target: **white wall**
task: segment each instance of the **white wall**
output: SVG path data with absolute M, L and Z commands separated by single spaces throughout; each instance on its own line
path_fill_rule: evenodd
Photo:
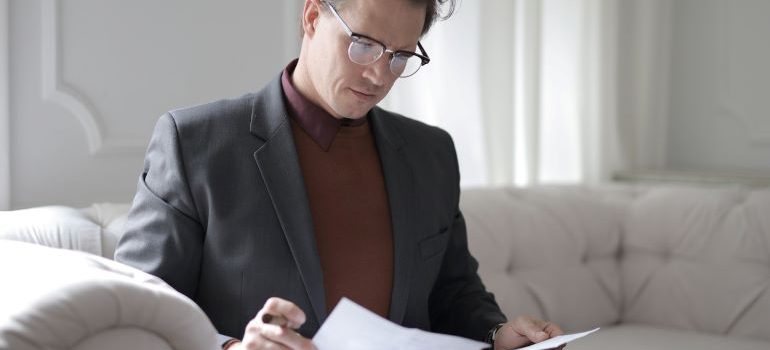
M 8 40 L 9 18 L 8 13 L 9 5 L 7 0 L 0 0 L 0 210 L 7 210 L 10 206 L 10 135 L 9 131 L 10 125 L 9 114 L 9 88 L 8 84 L 9 64 Z
M 200 0 L 66 0 L 0 0 L 0 210 L 48 204 L 86 205 L 98 201 L 128 202 L 133 196 L 149 134 L 158 116 L 169 109 L 254 91 L 271 79 L 298 52 L 298 22 L 301 0 L 228 0 L 215 2 Z M 624 130 L 622 160 L 638 169 L 676 169 L 718 171 L 770 171 L 770 45 L 770 2 L 763 0 L 618 0 L 617 66 L 618 127 Z M 482 17 L 481 28 L 493 33 L 474 45 L 487 49 L 500 44 L 499 55 L 482 57 L 482 80 L 503 80 L 504 90 L 484 91 L 481 98 L 485 113 L 504 116 L 515 109 L 510 97 L 514 88 L 512 63 L 499 59 L 522 44 L 503 32 L 516 28 L 514 6 L 506 0 L 493 0 L 475 15 Z M 483 128 L 488 137 L 486 156 L 488 163 L 512 162 L 511 120 L 501 116 Z M 511 168 L 489 167 L 491 183 L 509 183 L 514 174 Z M 430 52 L 438 55 L 442 50 L 436 46 Z M 9 83 L 9 93 L 3 93 L 4 84 Z
M 671 17 L 671 0 L 650 0 L 646 1 L 628 0 L 619 0 L 618 29 L 616 44 L 618 49 L 617 76 L 617 85 L 619 142 L 622 153 L 619 158 L 622 170 L 641 170 L 666 168 L 667 159 L 668 94 L 670 53 L 669 48 Z
M 673 2 L 670 89 L 668 148 L 668 167 L 675 169 L 689 169 L 713 171 L 770 171 L 770 38 L 770 0 L 678 0 Z
M 10 0 L 10 202 L 12 208 L 51 204 L 84 205 L 101 201 L 127 202 L 132 199 L 142 166 L 143 154 L 153 126 L 158 117 L 167 110 L 258 90 L 278 73 L 298 53 L 300 1 L 242 0 L 209 1 L 201 0 L 66 0 Z M 0 153 L 4 149 L 0 135 Z
M 770 2 L 763 0 L 619 0 L 622 5 L 618 46 L 620 50 L 619 71 L 619 106 L 621 127 L 626 129 L 624 143 L 630 151 L 625 159 L 634 169 L 644 171 L 670 170 L 701 174 L 747 174 L 767 177 L 770 167 L 770 47 Z

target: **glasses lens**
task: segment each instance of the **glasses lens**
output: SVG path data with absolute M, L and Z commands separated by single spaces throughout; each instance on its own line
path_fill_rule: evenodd
M 367 65 L 372 63 L 379 59 L 383 52 L 384 51 L 382 47 L 379 43 L 364 38 L 353 36 L 351 39 L 351 43 L 348 50 L 349 58 L 355 63 L 363 65 Z
M 414 55 L 398 53 L 394 55 L 390 65 L 391 71 L 396 75 L 400 77 L 408 77 L 415 74 L 419 70 L 422 65 L 422 61 L 420 57 Z

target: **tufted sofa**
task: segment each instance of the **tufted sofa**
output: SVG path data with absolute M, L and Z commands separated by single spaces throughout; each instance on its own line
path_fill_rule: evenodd
M 483 188 L 463 190 L 461 205 L 467 224 L 470 249 L 480 262 L 479 272 L 507 315 L 531 314 L 557 322 L 568 331 L 584 331 L 601 325 L 602 330 L 569 345 L 567 349 L 731 349 L 735 350 L 770 349 L 770 189 L 751 189 L 740 187 L 651 187 L 604 186 L 592 187 Z M 127 205 L 97 204 L 88 208 L 44 207 L 0 213 L 0 238 L 83 251 L 111 258 L 128 209 Z M 212 333 L 207 321 L 189 323 L 204 335 Z M 8 319 L 0 319 L 0 349 L 7 334 L 3 328 Z M 183 348 L 162 343 L 164 347 L 141 347 L 148 349 Z M 147 310 L 149 305 L 135 300 L 138 310 Z M 136 328 L 152 330 L 154 326 L 139 322 Z M 94 256 L 98 266 L 113 263 Z M 149 277 L 132 273 L 128 277 L 143 280 Z M 98 323 L 89 325 L 92 332 L 98 331 Z M 94 301 L 87 298 L 82 304 L 86 307 Z M 1 301 L 9 289 L 1 288 Z M 85 334 L 85 325 L 76 325 Z M 169 338 L 181 336 L 171 331 Z
M 100 349 L 123 350 L 170 350 L 174 349 L 209 350 L 217 348 L 216 331 L 206 316 L 194 303 L 157 278 L 109 259 L 112 255 L 128 206 L 101 204 L 84 209 L 51 206 L 0 213 L 0 305 L 0 349 L 22 350 L 55 349 L 94 350 Z
M 645 187 L 561 187 L 478 189 L 464 191 L 461 205 L 468 228 L 470 249 L 481 263 L 479 272 L 507 315 L 532 314 L 557 322 L 569 331 L 580 331 L 602 326 L 601 331 L 571 344 L 568 349 L 770 349 L 770 189 L 751 189 L 739 187 L 675 187 L 658 185 Z

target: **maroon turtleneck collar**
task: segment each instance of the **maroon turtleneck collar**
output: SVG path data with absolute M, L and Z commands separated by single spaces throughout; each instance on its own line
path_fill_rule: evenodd
M 323 149 L 327 152 L 340 128 L 344 126 L 359 126 L 367 123 L 367 118 L 354 119 L 344 118 L 339 120 L 301 94 L 293 85 L 291 76 L 299 60 L 295 59 L 287 65 L 283 72 L 281 77 L 282 87 L 286 101 L 286 107 L 290 117 L 297 122 L 302 129 Z

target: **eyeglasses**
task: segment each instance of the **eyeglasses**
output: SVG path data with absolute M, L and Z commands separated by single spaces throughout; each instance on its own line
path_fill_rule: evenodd
M 330 10 L 339 21 L 347 34 L 351 40 L 348 50 L 349 59 L 353 62 L 360 65 L 369 65 L 380 59 L 384 53 L 389 53 L 391 57 L 389 63 L 390 71 L 395 75 L 401 78 L 412 76 L 424 65 L 429 63 L 430 59 L 419 41 L 417 44 L 421 54 L 409 51 L 388 49 L 384 44 L 377 40 L 364 35 L 353 32 L 341 17 L 332 4 L 325 0 L 321 0 Z

